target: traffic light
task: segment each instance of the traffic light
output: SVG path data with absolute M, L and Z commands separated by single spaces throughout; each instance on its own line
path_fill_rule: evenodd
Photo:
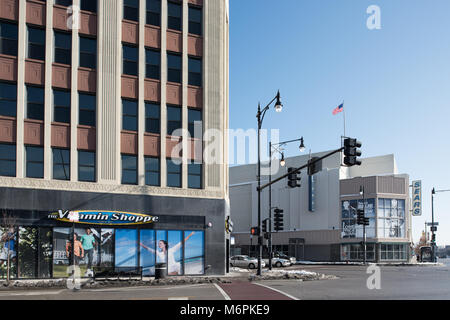
M 262 231 L 263 233 L 267 233 L 268 231 L 267 224 L 268 220 L 266 219 L 267 220 L 263 220 L 262 223 Z
M 301 177 L 298 175 L 301 173 L 292 173 L 297 169 L 293 168 L 288 168 L 288 174 L 289 172 L 288 181 L 288 185 L 290 188 L 294 188 L 301 187 L 300 180 L 301 182 Z
M 257 227 L 252 227 L 251 230 L 251 235 L 254 236 L 259 236 L 259 228 Z
M 348 138 L 344 140 L 344 164 L 348 166 L 360 165 L 363 163 L 357 158 L 362 155 L 361 150 L 357 149 L 362 146 L 362 143 L 356 140 L 357 139 Z
M 273 211 L 275 212 L 274 217 L 274 229 L 276 232 L 285 230 L 284 229 L 284 225 L 283 220 L 284 222 L 284 217 L 283 212 L 285 211 L 277 208 Z
M 317 161 L 318 157 L 315 157 L 308 161 L 308 175 L 311 176 L 321 171 L 322 169 L 322 161 Z
M 360 209 L 358 209 L 357 212 L 357 224 L 360 225 L 364 225 L 365 223 L 365 219 L 364 210 Z

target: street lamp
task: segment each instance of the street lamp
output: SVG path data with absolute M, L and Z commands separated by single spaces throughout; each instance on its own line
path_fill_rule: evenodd
M 431 194 L 432 192 L 432 227 L 431 225 L 432 237 L 431 241 L 432 247 L 432 254 L 433 262 L 437 262 L 436 255 L 436 237 L 435 233 L 437 229 L 434 219 L 434 196 L 436 193 L 449 192 L 450 192 L 450 190 L 437 190 L 434 188 L 433 188 Z
M 275 144 L 269 143 L 270 162 L 269 163 L 269 183 L 271 182 L 272 174 L 272 161 L 273 151 L 280 153 L 282 158 L 281 159 L 280 164 L 283 168 L 286 164 L 285 155 L 282 151 L 281 147 L 294 142 L 301 142 L 300 146 L 300 150 L 302 153 L 306 149 L 304 143 L 304 139 L 303 137 L 299 139 L 282 142 Z M 272 208 L 272 192 L 272 188 L 270 184 L 269 189 L 269 225 L 268 229 L 269 237 L 269 270 L 272 270 L 272 253 L 273 255 L 272 248 Z
M 258 182 L 258 231 L 258 245 L 259 249 L 258 258 L 258 266 L 257 275 L 261 276 L 262 272 L 262 243 L 263 241 L 261 229 L 262 225 L 261 216 L 261 158 L 261 144 L 261 131 L 262 125 L 266 112 L 269 110 L 272 103 L 276 101 L 275 105 L 275 109 L 278 114 L 282 111 L 283 107 L 281 100 L 280 92 L 278 90 L 277 94 L 264 109 L 261 110 L 261 106 L 259 103 L 258 106 L 257 118 L 258 124 L 258 174 L 257 178 Z

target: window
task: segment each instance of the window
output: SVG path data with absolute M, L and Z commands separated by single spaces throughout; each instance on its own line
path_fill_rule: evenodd
M 54 122 L 66 123 L 70 123 L 71 116 L 70 112 L 71 106 L 71 99 L 70 92 L 68 91 L 56 90 L 54 88 L 53 92 L 54 96 Z
M 41 29 L 32 27 L 28 27 L 28 52 L 27 57 L 31 59 L 41 60 L 44 61 L 45 59 L 45 42 L 46 38 L 44 29 Z
M 53 148 L 53 179 L 58 180 L 70 180 L 70 150 L 64 149 Z
M 96 69 L 97 63 L 97 40 L 95 39 L 80 36 L 80 67 L 90 68 L 92 69 Z
M 181 163 L 176 163 L 171 159 L 167 159 L 167 186 L 170 187 L 181 188 L 182 184 L 181 175 L 182 169 L 181 160 L 177 161 Z
M 202 35 L 202 9 L 200 8 L 193 7 L 189 7 L 189 33 L 198 35 Z
M 160 134 L 160 105 L 152 103 L 147 103 L 145 104 L 146 124 L 146 129 L 145 127 L 146 132 L 157 134 Z
M 368 219 L 369 217 L 369 226 L 366 226 L 367 238 L 375 238 L 376 234 L 375 225 L 375 199 L 366 199 L 364 204 L 363 200 L 358 200 L 342 201 L 342 238 L 363 238 L 363 226 L 356 224 L 357 210 L 360 209 L 365 209 L 365 214 Z
M 171 29 L 181 31 L 182 29 L 182 8 L 181 4 L 172 2 L 168 2 L 168 29 Z
M 123 46 L 123 74 L 138 76 L 138 49 L 135 47 L 124 45 Z
M 30 86 L 26 86 L 27 108 L 27 119 L 44 120 L 44 88 L 34 87 Z
M 96 153 L 94 152 L 82 151 L 78 151 L 78 179 L 79 181 L 88 182 L 95 182 L 96 180 Z
M 189 58 L 189 72 L 188 81 L 189 85 L 200 86 L 202 86 L 202 60 L 200 59 L 193 58 Z
M 17 85 L 3 82 L 0 82 L 0 115 L 5 116 L 16 117 L 17 103 Z
M 84 94 L 80 93 L 79 96 L 79 124 L 82 125 L 92 126 L 92 127 L 96 126 L 96 96 L 94 95 Z
M 188 128 L 190 136 L 190 137 L 195 138 L 193 137 L 201 139 L 202 137 L 202 113 L 200 110 L 190 109 L 188 111 Z M 197 127 L 197 136 L 195 136 L 195 130 Z
M 72 0 L 55 0 L 55 4 L 64 6 L 68 7 L 72 5 Z
M 13 56 L 17 56 L 18 46 L 18 29 L 17 25 L 10 23 L 0 22 L 0 54 L 10 55 Z
M 167 57 L 168 59 L 168 81 L 170 82 L 181 83 L 182 77 L 182 59 L 180 55 L 168 53 Z
M 192 161 L 194 162 L 189 163 L 188 166 L 188 187 L 194 189 L 201 189 L 202 187 L 202 165 L 203 164 Z
M 161 25 L 161 0 L 147 0 L 146 5 L 147 14 L 146 15 L 146 23 L 150 25 L 159 26 Z
M 128 20 L 139 22 L 139 0 L 124 0 L 123 19 Z
M 151 186 L 160 186 L 160 159 L 158 158 L 150 157 L 146 157 L 145 160 L 145 177 L 146 185 Z
M 405 238 L 405 200 L 395 199 L 378 199 L 378 238 Z
M 380 247 L 380 260 L 407 260 L 408 258 L 407 249 L 407 245 L 403 244 L 381 244 Z
M 16 175 L 16 145 L 2 144 L 0 144 L 0 176 L 4 176 L 15 177 Z
M 122 129 L 125 130 L 134 131 L 138 131 L 138 105 L 137 101 L 125 100 L 124 98 L 122 101 L 123 107 L 123 111 L 122 118 L 123 122 Z
M 167 134 L 170 135 L 181 135 L 181 133 L 179 132 L 174 132 L 177 130 L 182 128 L 182 110 L 180 107 L 172 106 L 168 106 L 167 109 Z
M 81 10 L 86 11 L 92 12 L 93 13 L 97 13 L 97 0 L 81 0 L 80 6 L 81 4 Z
M 363 261 L 364 259 L 364 251 L 363 247 L 359 244 L 345 244 L 341 246 L 341 261 Z M 375 244 L 371 243 L 368 243 L 367 246 L 366 256 L 368 261 L 375 261 Z
M 160 78 L 160 64 L 161 56 L 159 51 L 148 49 L 146 49 L 146 78 L 149 78 L 159 80 Z
M 44 174 L 44 152 L 43 147 L 39 147 L 25 146 L 26 158 L 26 177 L 31 178 L 43 178 Z
M 122 155 L 122 184 L 137 184 L 137 157 L 135 156 L 126 155 Z
M 54 52 L 54 62 L 69 65 L 71 65 L 71 59 L 72 39 L 71 34 L 58 32 L 54 32 L 55 51 Z

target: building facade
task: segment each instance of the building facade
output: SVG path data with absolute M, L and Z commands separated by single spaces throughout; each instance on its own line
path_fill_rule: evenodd
M 0 210 L 2 215 L 0 277 L 5 275 L 6 257 L 10 258 L 13 278 L 46 278 L 66 276 L 65 267 L 74 261 L 83 266 L 82 272 L 94 266 L 143 268 L 144 274 L 153 275 L 155 263 L 166 263 L 168 274 L 224 274 L 226 267 L 227 235 L 223 224 L 229 211 L 228 190 L 227 141 L 222 138 L 216 150 L 214 165 L 203 152 L 208 142 L 204 133 L 211 131 L 224 132 L 228 127 L 228 43 L 229 25 L 228 0 L 0 0 Z M 80 219 L 74 226 L 69 218 L 77 211 Z
M 409 196 L 409 175 L 399 175 L 393 155 L 362 159 L 362 165 L 348 168 L 340 165 L 343 161 L 339 153 L 322 161 L 322 170 L 310 177 L 305 170 L 301 174 L 301 187 L 292 189 L 287 186 L 287 179 L 272 186 L 272 209 L 277 208 L 284 210 L 284 231 L 273 233 L 274 251 L 281 251 L 300 260 L 313 261 L 363 261 L 364 255 L 361 243 L 363 239 L 363 227 L 356 224 L 356 210 L 363 209 L 371 224 L 366 227 L 367 241 L 367 260 L 379 262 L 408 261 L 411 255 L 410 246 L 412 242 Z M 230 168 L 230 189 L 231 215 L 236 227 L 232 236 L 235 244 L 232 249 L 232 253 L 239 253 L 256 255 L 257 239 L 250 236 L 250 228 L 257 225 L 257 216 L 256 165 L 244 165 Z M 309 155 L 286 159 L 286 166 L 280 168 L 274 177 L 284 175 L 289 167 L 297 168 L 307 163 Z M 262 192 L 262 220 L 269 218 L 269 189 Z M 317 153 L 310 156 L 319 157 L 326 153 Z M 360 188 L 364 186 L 364 195 L 360 194 Z M 264 182 L 268 182 L 268 177 L 263 177 Z

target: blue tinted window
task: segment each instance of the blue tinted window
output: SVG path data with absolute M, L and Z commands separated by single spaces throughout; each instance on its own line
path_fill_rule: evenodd
M 15 177 L 16 175 L 16 145 L 0 144 L 0 176 L 6 176 Z
M 70 123 L 71 113 L 70 115 L 71 102 L 71 98 L 70 91 L 54 90 L 53 89 L 54 99 L 54 121 L 57 122 L 66 123 Z
M 137 156 L 122 155 L 122 184 L 137 184 Z
M 18 44 L 17 40 L 18 38 L 18 28 L 16 24 L 13 24 L 4 22 L 0 22 L 0 54 L 10 55 L 13 56 L 17 56 Z
M 44 154 L 43 147 L 34 147 L 28 146 L 25 148 L 26 154 L 26 177 L 33 178 L 43 178 L 44 172 Z
M 136 131 L 138 130 L 138 105 L 137 101 L 125 100 L 124 98 L 122 101 L 123 105 L 123 109 L 122 118 L 123 123 L 122 128 L 123 130 Z
M 91 182 L 95 182 L 96 178 L 95 176 L 96 174 L 96 156 L 95 152 L 82 151 L 78 151 L 78 180 L 80 181 Z
M 182 169 L 181 162 L 179 165 L 177 162 L 177 164 L 172 161 L 172 159 L 167 159 L 167 185 L 168 187 L 172 187 L 181 188 L 181 177 Z
M 12 84 L 3 82 L 0 82 L 0 115 L 14 117 L 16 117 L 17 103 L 17 88 L 16 84 Z
M 83 94 L 79 94 L 79 125 L 95 126 L 96 124 L 96 96 L 94 95 Z
M 159 186 L 160 184 L 160 159 L 158 158 L 150 157 L 146 157 L 145 159 L 145 163 L 146 185 L 155 186 Z
M 27 101 L 27 118 L 30 119 L 40 120 L 44 120 L 44 88 L 28 86 L 26 87 Z
M 160 134 L 160 104 L 147 103 L 145 104 L 146 126 L 146 132 L 158 134 Z
M 60 180 L 70 180 L 70 150 L 64 149 L 60 149 L 54 148 L 53 151 L 53 179 Z

